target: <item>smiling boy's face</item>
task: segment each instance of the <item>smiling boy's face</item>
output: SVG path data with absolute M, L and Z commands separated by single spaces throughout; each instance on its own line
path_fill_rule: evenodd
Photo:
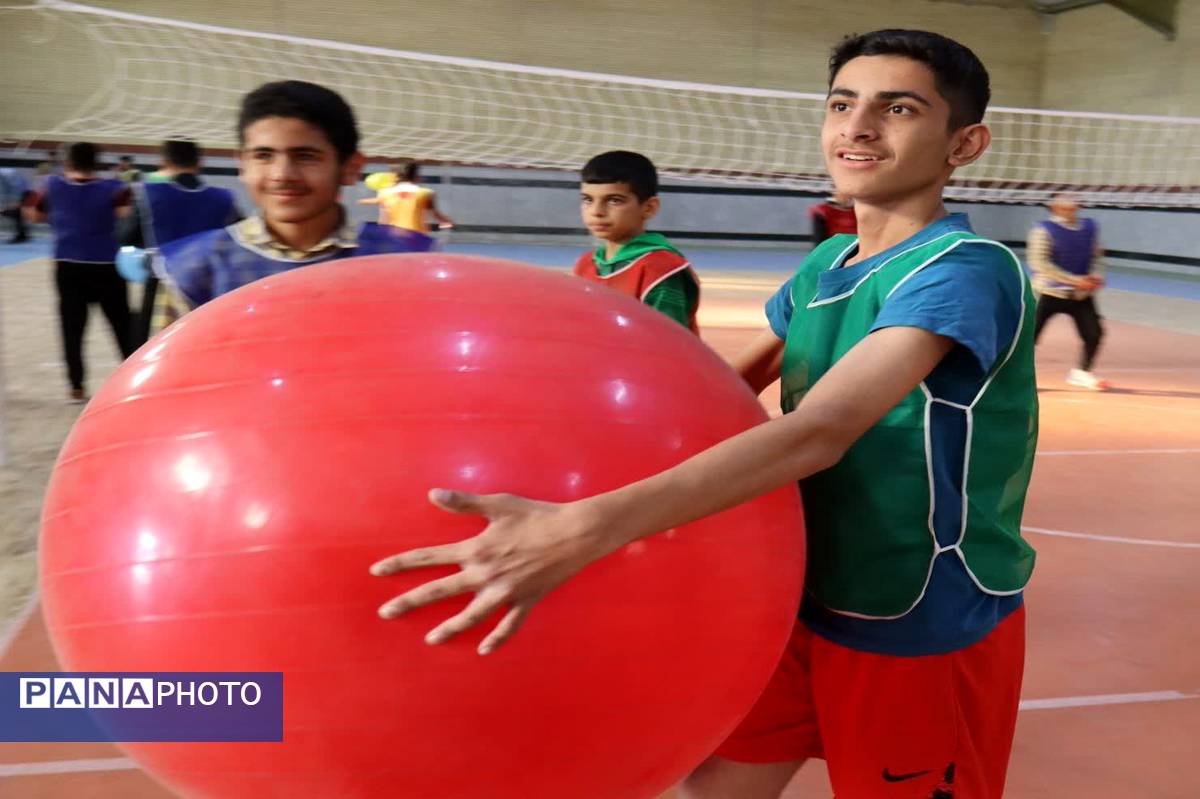
M 321 216 L 337 205 L 340 187 L 354 183 L 361 168 L 362 157 L 357 154 L 341 162 L 335 149 L 322 130 L 298 118 L 273 116 L 259 119 L 245 128 L 240 159 L 240 177 L 267 222 L 299 224 Z
M 858 200 L 881 203 L 898 200 L 943 184 L 961 160 L 956 157 L 964 132 L 975 126 L 949 130 L 950 106 L 937 89 L 933 71 L 924 64 L 906 57 L 886 55 L 854 57 L 843 66 L 832 81 L 821 137 L 827 167 L 838 190 Z
M 641 202 L 629 185 L 623 182 L 605 184 L 581 183 L 581 218 L 591 234 L 601 240 L 616 243 L 624 243 L 645 231 L 646 224 L 657 212 L 660 203 L 656 196 Z

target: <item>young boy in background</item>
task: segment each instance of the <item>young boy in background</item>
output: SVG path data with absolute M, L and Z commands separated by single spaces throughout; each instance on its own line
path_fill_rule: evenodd
M 643 155 L 626 151 L 610 151 L 592 158 L 581 172 L 581 216 L 590 233 L 602 242 L 596 250 L 583 254 L 575 264 L 574 275 L 600 283 L 640 300 L 697 333 L 696 317 L 700 292 L 699 280 L 685 257 L 662 234 L 645 231 L 647 224 L 659 210 L 657 171 L 653 163 Z

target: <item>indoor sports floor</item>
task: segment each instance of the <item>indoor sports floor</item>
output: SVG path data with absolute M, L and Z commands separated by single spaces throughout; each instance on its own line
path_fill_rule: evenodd
M 1200 332 L 1184 333 L 1177 324 L 1159 325 L 1110 320 L 1097 372 L 1113 381 L 1114 389 L 1099 394 L 1066 386 L 1063 380 L 1079 345 L 1069 320 L 1061 316 L 1050 324 L 1037 354 L 1041 409 L 1041 440 L 1025 518 L 1026 534 L 1038 551 L 1037 567 L 1027 592 L 1028 650 L 1022 707 L 1006 795 L 1018 799 L 1193 799 L 1200 795 L 1200 659 L 1196 612 L 1200 605 L 1200 351 Z M 0 746 L 0 797 L 23 799 L 145 799 L 169 796 L 113 746 L 100 744 L 4 744 Z M 705 284 L 701 321 L 706 340 L 725 356 L 732 354 L 761 328 L 761 306 L 795 258 L 769 252 L 713 250 L 693 253 Z M 21 616 L 0 626 L 0 671 L 53 671 L 56 665 L 34 596 Z M 1112 276 L 1125 305 L 1141 303 L 1141 318 L 1155 320 L 1158 301 L 1200 316 L 1200 284 L 1123 272 Z M 449 248 L 563 266 L 573 251 L 563 248 L 462 245 Z M 830 795 L 822 765 L 809 764 L 786 793 L 787 799 Z M 94 319 L 88 336 L 106 334 Z M 587 786 L 581 787 L 571 799 L 587 799 Z M 776 399 L 769 390 L 763 399 L 770 408 Z M 47 318 L 52 309 L 47 281 Z M 5 252 L 10 263 L 21 254 Z

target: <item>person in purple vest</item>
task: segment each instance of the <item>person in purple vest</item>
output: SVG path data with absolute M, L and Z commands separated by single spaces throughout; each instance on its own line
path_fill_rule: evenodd
M 218 229 L 239 221 L 242 217 L 231 190 L 206 184 L 200 177 L 201 149 L 193 140 L 173 139 L 162 142 L 160 153 L 160 182 L 141 182 L 133 186 L 134 202 L 130 216 L 122 222 L 121 244 L 153 252 L 169 243 L 201 232 Z M 145 277 L 141 312 L 134 326 L 133 341 L 138 346 L 147 340 L 159 281 L 153 273 Z
M 355 227 L 339 202 L 340 187 L 357 183 L 365 158 L 358 150 L 359 134 L 352 109 L 340 95 L 325 87 L 302 81 L 281 81 L 263 85 L 244 96 L 236 130 L 240 146 L 240 178 L 260 212 L 233 225 L 173 241 L 160 247 L 161 282 L 151 329 L 160 330 L 181 314 L 258 279 L 298 267 L 363 255 L 431 251 L 435 241 L 422 233 L 369 222 Z
M 1028 236 L 1027 257 L 1033 273 L 1032 285 L 1038 296 L 1035 321 L 1035 342 L 1050 318 L 1063 312 L 1073 319 L 1084 344 L 1078 367 L 1071 370 L 1066 379 L 1068 384 L 1093 390 L 1105 390 L 1109 384 L 1092 373 L 1092 368 L 1104 334 L 1094 295 L 1104 284 L 1103 271 L 1103 252 L 1100 246 L 1097 223 L 1092 219 L 1079 217 L 1079 203 L 1073 195 L 1061 193 L 1054 196 L 1048 206 L 1052 217 L 1035 225 Z
M 90 304 L 97 303 L 108 320 L 122 356 L 127 358 L 132 352 L 127 284 L 115 268 L 117 217 L 128 212 L 130 193 L 127 185 L 119 180 L 98 178 L 95 174 L 98 164 L 98 148 L 93 144 L 79 141 L 68 148 L 64 174 L 49 175 L 28 212 L 31 222 L 49 221 L 54 235 L 54 253 L 63 345 L 72 401 L 82 402 L 86 399 L 85 378 L 82 345 Z

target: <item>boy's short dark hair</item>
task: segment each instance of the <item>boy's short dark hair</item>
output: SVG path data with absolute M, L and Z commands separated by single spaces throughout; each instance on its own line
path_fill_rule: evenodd
M 160 148 L 160 154 L 163 160 L 174 166 L 185 169 L 192 169 L 199 166 L 201 153 L 200 147 L 191 139 L 171 139 L 163 142 Z
M 132 164 L 132 157 L 127 155 L 123 155 L 118 158 L 118 163 L 123 164 Z
M 87 172 L 96 171 L 98 164 L 99 148 L 95 144 L 88 142 L 75 142 L 68 147 L 66 153 L 66 159 L 72 168 L 81 171 Z
M 344 162 L 358 150 L 359 136 L 353 110 L 339 94 L 323 86 L 303 81 L 290 80 L 264 84 L 247 94 L 243 99 L 237 125 L 238 142 L 244 144 L 244 131 L 257 120 L 272 117 L 282 117 L 299 119 L 320 129 L 337 152 L 340 161 Z
M 587 184 L 626 183 L 641 203 L 658 194 L 658 182 L 657 171 L 653 163 L 645 156 L 635 152 L 618 150 L 603 153 L 592 158 L 586 163 L 581 172 L 581 182 Z
M 949 38 L 928 31 L 897 29 L 886 29 L 867 33 L 847 36 L 833 49 L 829 62 L 829 88 L 833 89 L 833 82 L 838 72 L 851 59 L 862 56 L 892 55 L 906 57 L 924 64 L 933 72 L 937 89 L 950 106 L 949 126 L 951 130 L 981 122 L 990 99 L 990 84 L 988 72 L 976 55 L 967 47 Z
M 394 171 L 401 181 L 408 182 L 414 182 L 419 178 L 420 166 L 417 161 L 409 159 L 405 159 L 395 164 Z

